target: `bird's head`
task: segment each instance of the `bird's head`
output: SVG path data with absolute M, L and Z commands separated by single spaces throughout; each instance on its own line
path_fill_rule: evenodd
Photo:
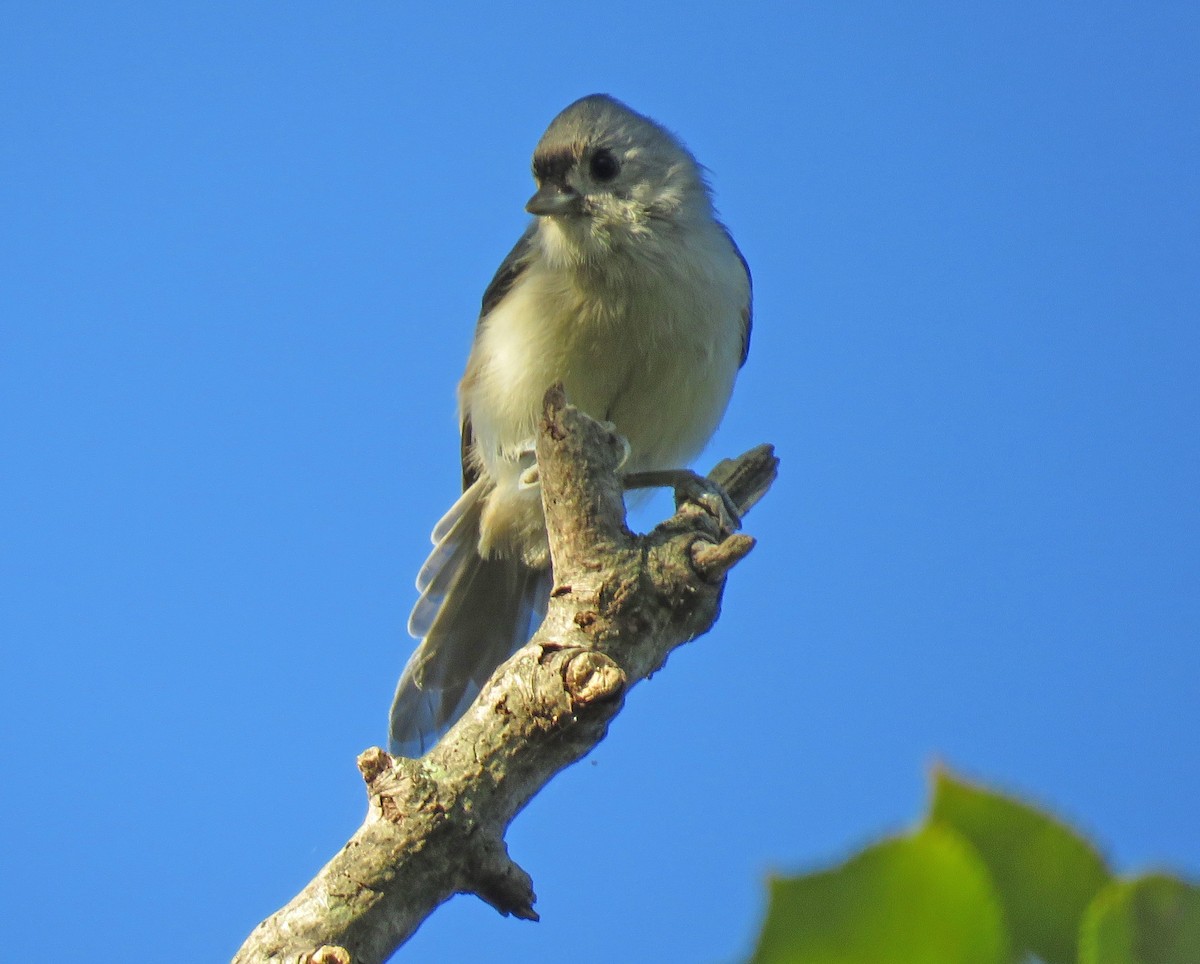
M 542 219 L 543 236 L 576 256 L 590 259 L 644 240 L 660 240 L 696 217 L 712 217 L 711 197 L 701 168 L 683 144 L 663 127 L 607 95 L 590 95 L 568 106 L 552 122 L 535 149 L 532 167 L 538 189 L 526 205 L 526 210 Z

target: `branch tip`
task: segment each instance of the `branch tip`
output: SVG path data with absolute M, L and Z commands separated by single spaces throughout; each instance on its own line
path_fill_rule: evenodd
M 763 497 L 778 475 L 779 460 L 771 444 L 760 444 L 735 459 L 722 459 L 708 475 L 709 479 L 719 485 L 731 498 L 743 516 Z
M 693 544 L 691 552 L 693 566 L 699 575 L 709 582 L 719 582 L 731 568 L 744 558 L 754 548 L 756 541 L 753 537 L 743 534 L 733 534 L 717 545 L 699 540 Z
M 563 413 L 568 408 L 568 402 L 562 382 L 557 382 L 545 392 L 543 397 L 542 420 L 543 430 L 558 442 L 565 437 L 566 432 L 561 423 Z
M 358 756 L 356 762 L 359 770 L 364 780 L 369 786 L 374 780 L 391 767 L 393 761 L 391 756 L 379 747 L 370 747 Z
M 493 907 L 504 916 L 513 916 L 524 920 L 539 921 L 539 916 L 533 908 L 536 899 L 530 875 L 509 857 L 504 840 L 484 839 L 475 847 L 474 860 L 470 868 L 467 888 Z

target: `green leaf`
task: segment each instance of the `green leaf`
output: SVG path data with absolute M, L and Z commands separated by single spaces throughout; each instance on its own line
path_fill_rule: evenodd
M 1008 961 L 1008 942 L 1002 914 L 987 874 L 971 847 L 950 830 L 934 827 L 871 847 L 835 869 L 799 877 L 772 880 L 768 916 L 751 964 L 945 964 L 949 962 L 1000 964 Z
M 1049 964 L 1073 964 L 1077 959 L 1077 940 L 1083 913 L 1096 894 L 1112 877 L 1096 849 L 1068 826 L 1027 804 L 960 781 L 941 769 L 935 775 L 935 788 L 930 817 L 931 824 L 952 827 L 974 846 L 989 871 L 1005 913 L 1018 956 L 1031 952 Z
M 1130 881 L 1115 882 L 1103 890 L 1088 908 L 1081 931 L 1081 964 L 1196 964 L 1200 959 L 1200 888 L 1164 875 L 1151 875 Z

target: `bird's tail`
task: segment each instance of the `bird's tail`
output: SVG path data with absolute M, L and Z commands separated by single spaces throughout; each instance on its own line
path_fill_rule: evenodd
M 481 558 L 478 549 L 480 517 L 491 484 L 482 479 L 472 485 L 433 530 L 434 549 L 417 577 L 417 587 L 421 594 L 409 619 L 409 632 L 421 641 L 402 672 L 391 709 L 389 743 L 392 754 L 411 757 L 423 755 L 465 710 L 502 661 L 529 639 L 533 628 L 545 615 L 551 579 L 549 570 L 529 568 L 520 558 L 503 557 Z

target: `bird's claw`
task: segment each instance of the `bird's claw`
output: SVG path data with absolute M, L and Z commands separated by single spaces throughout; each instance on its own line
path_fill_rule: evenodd
M 522 467 L 517 483 L 518 489 L 525 490 L 538 487 L 540 483 L 540 476 L 536 458 L 536 440 L 530 439 L 520 445 L 517 451 L 517 461 Z M 609 422 L 603 422 L 602 424 L 614 437 L 621 448 L 621 453 L 617 467 L 618 471 L 628 462 L 632 451 L 631 446 L 627 439 L 618 432 L 614 424 Z
M 600 422 L 600 425 L 609 432 L 620 446 L 622 451 L 618 462 L 617 469 L 619 472 L 625 466 L 631 456 L 632 450 L 631 446 L 627 438 L 622 435 L 617 429 L 615 423 L 609 422 Z
M 740 529 L 740 514 L 737 507 L 729 495 L 720 485 L 705 477 L 686 469 L 673 469 L 628 474 L 625 478 L 625 487 L 629 489 L 670 486 L 674 491 L 677 511 L 688 505 L 696 506 L 713 519 L 719 532 L 719 536 L 723 539 Z
M 517 488 L 521 490 L 527 490 L 540 486 L 540 475 L 536 457 L 536 440 L 531 438 L 520 445 L 517 454 L 517 461 L 522 468 L 518 477 Z
M 722 540 L 740 529 L 741 521 L 737 507 L 722 487 L 703 476 L 689 472 L 690 477 L 681 481 L 675 485 L 675 497 L 677 510 L 687 503 L 695 504 L 701 508 L 716 521 Z

